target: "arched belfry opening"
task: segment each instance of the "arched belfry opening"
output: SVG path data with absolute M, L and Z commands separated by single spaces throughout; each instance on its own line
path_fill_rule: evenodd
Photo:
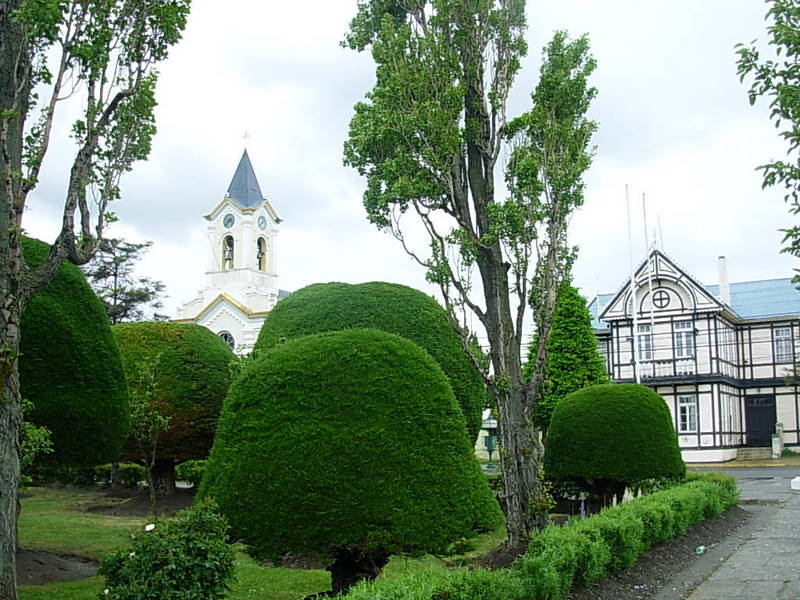
M 234 268 L 234 241 L 233 236 L 227 235 L 223 238 L 222 245 L 222 270 Z
M 266 271 L 267 267 L 267 246 L 266 241 L 263 237 L 259 237 L 256 244 L 256 251 L 257 267 L 259 271 Z

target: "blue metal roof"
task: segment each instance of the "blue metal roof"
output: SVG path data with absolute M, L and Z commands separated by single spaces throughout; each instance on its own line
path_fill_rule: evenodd
M 592 326 L 595 330 L 608 328 L 608 324 L 600 321 L 599 316 L 608 303 L 614 298 L 615 294 L 611 293 L 607 294 L 598 294 L 588 305 L 588 309 L 590 313 Z
M 230 184 L 226 195 L 239 206 L 242 208 L 252 208 L 261 204 L 264 200 L 262 193 L 247 152 L 245 149 Z
M 791 278 L 774 279 L 734 283 L 729 284 L 730 290 L 731 307 L 736 314 L 743 318 L 748 319 L 800 315 L 800 292 L 792 282 Z M 717 298 L 719 297 L 719 285 L 706 285 L 706 289 Z
M 756 319 L 789 316 L 800 316 L 800 292 L 790 278 L 782 278 L 733 283 L 729 283 L 731 300 L 730 308 L 735 314 L 744 319 Z M 602 322 L 598 318 L 607 304 L 614 298 L 615 294 L 599 294 L 590 302 L 588 306 L 592 319 L 592 327 L 597 330 L 609 328 L 607 324 Z M 719 285 L 704 285 L 707 291 L 719 299 Z

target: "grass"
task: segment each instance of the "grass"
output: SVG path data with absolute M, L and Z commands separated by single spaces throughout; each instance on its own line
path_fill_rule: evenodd
M 96 559 L 118 547 L 125 544 L 131 532 L 144 526 L 149 520 L 140 518 L 115 517 L 86 512 L 86 506 L 108 500 L 99 495 L 88 492 L 60 491 L 33 487 L 23 500 L 19 523 L 20 540 L 23 548 L 75 555 Z M 237 580 L 228 596 L 229 600 L 251 600 L 267 598 L 271 600 L 297 600 L 311 594 L 329 589 L 330 577 L 326 571 L 262 567 L 242 551 L 236 554 L 236 572 Z M 503 541 L 505 535 L 503 529 L 476 537 L 468 542 L 472 549 L 463 555 L 443 558 L 428 556 L 418 559 L 393 557 L 382 576 L 392 578 L 414 571 L 439 570 L 467 561 L 486 552 Z M 42 585 L 20 585 L 19 590 L 20 600 L 96 600 L 104 585 L 103 577 L 94 577 L 74 581 Z

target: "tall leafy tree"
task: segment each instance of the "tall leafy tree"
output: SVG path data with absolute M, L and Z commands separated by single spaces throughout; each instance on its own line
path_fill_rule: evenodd
M 742 82 L 746 77 L 752 80 L 748 95 L 751 106 L 762 96 L 769 99 L 770 117 L 788 145 L 786 159 L 772 161 L 759 166 L 758 170 L 762 171 L 764 188 L 778 185 L 784 187 L 786 193 L 784 198 L 792 215 L 800 215 L 800 0 L 769 0 L 766 18 L 770 23 L 767 28 L 769 43 L 774 48 L 775 58 L 763 58 L 754 43 L 749 46 L 737 43 L 738 62 L 738 73 Z M 800 225 L 793 225 L 784 230 L 786 246 L 783 251 L 800 258 Z M 800 282 L 800 275 L 795 275 L 795 282 Z
M 90 262 L 85 265 L 83 270 L 90 284 L 103 303 L 112 325 L 124 322 L 143 320 L 146 316 L 150 316 L 155 320 L 165 320 L 166 316 L 157 312 L 162 306 L 161 297 L 165 285 L 160 281 L 144 277 L 137 277 L 134 272 L 136 264 L 141 258 L 142 253 L 152 246 L 152 242 L 134 243 L 119 239 L 113 238 L 102 240 L 96 253 Z
M 533 419 L 536 426 L 546 433 L 554 409 L 566 395 L 590 385 L 608 383 L 608 379 L 602 358 L 597 350 L 597 343 L 591 324 L 591 317 L 584 298 L 570 282 L 565 280 L 559 286 L 552 326 L 547 346 L 546 360 L 542 381 L 541 400 L 535 404 L 533 410 Z M 525 366 L 525 378 L 530 378 L 538 346 L 538 337 L 534 336 L 529 346 L 528 362 Z
M 52 279 L 63 260 L 84 264 L 94 253 L 108 221 L 109 203 L 118 198 L 120 176 L 131 169 L 134 162 L 147 156 L 155 130 L 154 117 L 156 73 L 155 66 L 166 57 L 170 47 L 177 42 L 186 23 L 190 0 L 0 0 L 0 233 L 0 375 L 3 387 L 0 403 L 0 595 L 4 600 L 17 599 L 15 562 L 17 503 L 16 493 L 19 476 L 18 433 L 21 421 L 18 369 L 20 319 L 29 297 Z M 70 133 L 77 149 L 67 182 L 61 228 L 44 259 L 33 267 L 23 259 L 20 241 L 26 200 L 38 182 L 45 155 L 52 142 L 54 117 L 65 100 L 78 115 Z
M 512 121 L 507 118 L 506 100 L 525 53 L 525 0 L 361 0 L 344 43 L 359 51 L 369 48 L 376 63 L 376 83 L 363 102 L 356 105 L 344 151 L 345 161 L 367 179 L 364 203 L 370 222 L 392 233 L 416 262 L 427 269 L 428 279 L 438 285 L 453 325 L 470 351 L 467 313 L 472 312 L 485 330 L 490 348 L 490 369 L 481 369 L 497 408 L 504 484 L 503 500 L 510 546 L 518 546 L 545 523 L 547 504 L 539 477 L 542 451 L 532 419 L 533 404 L 540 394 L 541 376 L 557 287 L 573 256 L 565 242 L 568 215 L 584 201 L 582 177 L 594 154 L 589 142 L 597 124 L 584 116 L 596 91 L 586 82 L 595 67 L 586 37 L 571 42 L 564 32 L 557 32 L 544 50 L 539 82 L 532 95 L 533 108 Z M 540 336 L 532 378 L 525 382 L 522 371 L 523 320 L 530 307 Z M 496 191 L 495 180 L 504 161 L 508 194 Z M 430 243 L 421 249 L 412 243 L 421 228 Z

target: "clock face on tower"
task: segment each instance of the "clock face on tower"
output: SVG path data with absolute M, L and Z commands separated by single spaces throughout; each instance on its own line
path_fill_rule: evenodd
M 223 223 L 224 227 L 229 228 L 234 224 L 234 216 L 231 214 L 226 214 L 223 220 Z
M 259 229 L 264 230 L 266 229 L 267 222 L 265 217 L 263 215 L 258 218 L 258 225 Z

